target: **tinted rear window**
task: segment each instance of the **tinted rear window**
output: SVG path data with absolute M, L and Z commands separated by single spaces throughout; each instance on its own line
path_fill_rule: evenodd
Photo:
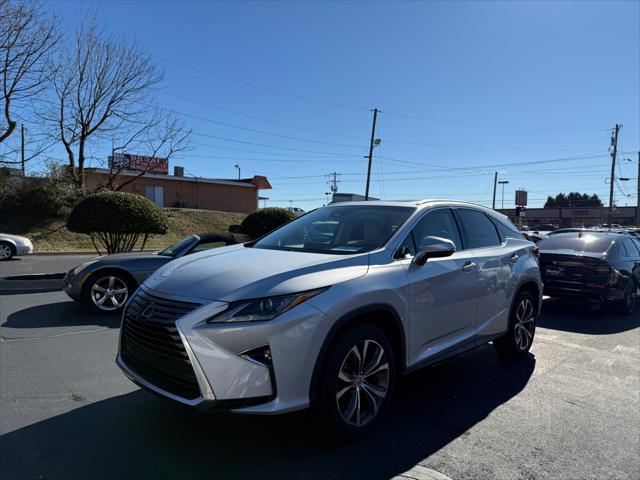
M 599 236 L 592 234 L 582 234 L 580 237 L 579 234 L 558 234 L 545 239 L 537 245 L 542 250 L 562 250 L 562 249 L 593 253 L 602 253 L 607 252 L 615 240 L 608 236 Z

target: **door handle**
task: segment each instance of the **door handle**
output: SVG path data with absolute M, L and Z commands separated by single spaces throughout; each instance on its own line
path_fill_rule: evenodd
M 469 272 L 473 270 L 477 265 L 475 262 L 469 261 L 465 263 L 462 268 L 462 271 L 467 272 Z
M 518 258 L 519 260 L 519 255 L 515 254 L 513 254 L 510 258 L 510 262 L 513 263 L 517 262 Z

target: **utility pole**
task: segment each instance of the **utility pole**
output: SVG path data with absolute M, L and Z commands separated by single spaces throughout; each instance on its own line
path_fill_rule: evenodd
M 371 137 L 370 142 L 370 146 L 368 158 L 368 168 L 366 184 L 365 197 L 365 201 L 368 201 L 369 195 L 369 191 L 371 171 L 372 163 L 373 151 L 375 139 L 375 132 L 377 117 L 378 109 L 374 107 L 373 112 L 373 119 Z
M 24 124 L 22 124 L 21 129 L 21 165 L 22 175 L 26 177 L 25 156 L 25 149 L 24 128 Z
M 494 177 L 493 196 L 492 209 L 495 210 L 496 205 L 496 197 L 497 185 L 498 173 L 496 170 Z
M 333 172 L 329 174 L 328 175 L 329 181 L 328 183 L 330 190 L 332 194 L 336 193 L 338 190 L 337 178 L 338 174 L 337 172 Z
M 613 211 L 615 172 L 618 139 L 619 129 L 623 126 L 616 123 L 611 141 L 611 146 L 613 147 L 611 155 L 612 159 L 612 163 L 610 181 L 610 194 L 608 216 L 608 220 L 609 226 L 611 223 Z

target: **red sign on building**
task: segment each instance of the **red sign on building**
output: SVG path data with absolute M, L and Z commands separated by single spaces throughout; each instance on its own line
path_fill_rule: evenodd
M 118 153 L 113 156 L 108 157 L 110 169 L 123 169 L 153 173 L 164 174 L 168 174 L 168 169 L 169 167 L 167 158 L 162 158 L 139 155 Z

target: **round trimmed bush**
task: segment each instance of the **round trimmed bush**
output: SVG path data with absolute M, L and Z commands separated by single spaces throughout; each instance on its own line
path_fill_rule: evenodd
M 271 207 L 257 210 L 246 217 L 240 225 L 240 232 L 254 239 L 258 238 L 274 230 L 284 224 L 296 218 L 296 214 L 284 208 L 276 208 Z
M 168 233 L 168 221 L 164 212 L 151 201 L 139 195 L 123 192 L 105 191 L 87 196 L 75 205 L 67 221 L 67 227 L 70 231 L 90 235 L 95 246 L 96 241 L 106 249 L 107 253 L 126 252 L 131 251 L 140 237 L 143 236 L 142 250 L 149 235 Z

